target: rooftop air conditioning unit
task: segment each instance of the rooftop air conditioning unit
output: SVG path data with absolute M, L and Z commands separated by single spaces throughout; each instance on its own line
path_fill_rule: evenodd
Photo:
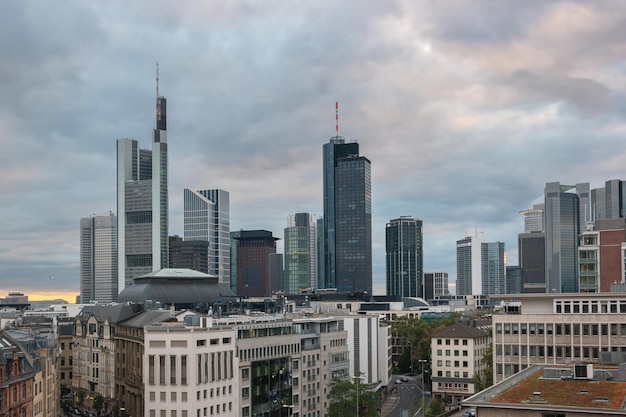
M 588 380 L 593 379 L 593 365 L 591 364 L 576 364 L 578 365 L 574 365 L 574 379 L 586 379 Z

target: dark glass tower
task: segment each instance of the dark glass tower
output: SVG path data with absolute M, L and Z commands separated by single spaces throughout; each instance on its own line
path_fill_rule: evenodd
M 386 295 L 398 295 L 404 297 L 423 297 L 422 283 L 423 269 L 423 245 L 422 220 L 416 219 L 406 216 L 391 220 L 386 226 Z
M 371 296 L 372 288 L 371 214 L 371 171 L 370 162 L 367 158 L 359 156 L 359 143 L 345 143 L 344 137 L 334 136 L 323 148 L 323 178 L 324 212 L 323 245 L 324 258 L 323 273 L 319 284 L 319 288 L 336 288 L 341 292 L 367 291 Z

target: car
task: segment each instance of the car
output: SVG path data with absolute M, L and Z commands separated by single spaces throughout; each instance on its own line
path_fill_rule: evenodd
M 400 384 L 403 382 L 399 379 L 396 379 L 395 382 L 396 384 Z
M 406 373 L 406 376 L 410 377 L 414 377 L 417 376 L 417 373 L 413 372 L 408 372 L 410 373 Z
M 470 417 L 470 415 L 469 411 L 465 411 L 464 413 L 463 411 L 462 417 Z
M 476 409 L 470 409 L 469 412 L 469 416 L 471 417 L 475 417 L 477 416 Z
M 404 376 L 400 379 L 404 382 L 408 382 L 409 380 L 407 376 Z

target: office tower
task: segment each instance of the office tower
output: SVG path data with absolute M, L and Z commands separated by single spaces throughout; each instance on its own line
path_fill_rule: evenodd
M 481 245 L 481 263 L 482 295 L 505 294 L 506 278 L 506 257 L 505 244 L 502 242 L 483 242 Z
M 522 267 L 518 266 L 506 266 L 506 279 L 505 294 L 520 294 L 523 292 L 524 276 L 524 271 Z
M 368 159 L 359 155 L 359 143 L 345 143 L 344 137 L 336 136 L 323 146 L 324 237 L 324 271 L 320 288 L 336 288 L 341 292 L 351 292 L 364 291 L 371 295 L 372 291 L 371 209 L 371 165 Z
M 208 274 L 209 267 L 208 258 L 208 254 L 209 242 L 200 240 L 184 240 L 178 236 L 169 236 L 169 268 L 178 269 L 189 269 Z
M 546 257 L 545 248 L 544 217 L 545 204 L 535 204 L 532 209 L 523 210 L 519 212 L 524 216 L 524 233 L 518 234 L 518 259 L 519 265 L 523 270 L 522 276 L 523 278 L 521 292 L 526 293 L 539 293 L 546 292 L 545 277 L 545 261 Z M 511 293 L 510 287 L 507 287 L 507 292 Z
M 237 239 L 240 235 L 240 231 L 231 231 L 230 234 L 230 284 L 231 290 L 235 293 L 237 293 L 237 253 L 238 241 Z
M 297 213 L 288 217 L 287 227 L 284 230 L 284 252 L 285 266 L 284 287 L 283 289 L 286 294 L 299 294 L 303 290 L 316 288 L 317 272 L 317 216 L 306 213 Z
M 578 194 L 570 190 L 579 190 L 579 185 L 575 186 L 560 185 L 558 182 L 546 183 L 545 192 L 545 224 L 546 260 L 545 264 L 546 270 L 546 291 L 551 292 L 578 292 L 578 264 L 577 260 L 578 236 L 580 232 L 582 219 L 580 215 L 581 211 L 581 200 Z M 588 184 L 582 184 L 580 188 L 584 193 L 585 189 L 588 195 Z
M 219 189 L 214 189 L 194 191 L 185 188 L 184 193 L 184 241 L 208 241 L 208 274 L 218 276 L 220 283 L 230 284 L 230 242 L 229 201 L 229 192 Z
M 402 297 L 422 297 L 423 293 L 422 285 L 423 265 L 423 243 L 422 220 L 413 218 L 409 216 L 403 216 L 389 221 L 386 226 L 386 295 L 398 295 Z
M 448 273 L 444 272 L 434 272 L 432 273 L 424 273 L 424 278 L 423 285 L 424 291 L 423 298 L 428 301 L 436 298 L 445 296 L 449 295 L 448 277 Z
M 272 232 L 264 230 L 241 230 L 236 238 L 237 242 L 237 296 L 266 297 L 271 295 L 270 280 L 269 254 L 276 254 L 276 238 L 272 236 Z
M 319 217 L 316 222 L 316 266 L 317 270 L 315 282 L 311 285 L 313 289 L 317 289 L 320 284 L 324 282 L 324 255 L 325 257 L 324 248 L 324 217 Z
M 623 196 L 623 182 L 617 178 L 613 180 L 609 180 L 605 182 L 605 219 L 615 219 L 624 217 L 624 204 L 625 202 Z
M 80 218 L 80 290 L 79 303 L 88 303 L 94 301 L 101 303 L 110 303 L 116 301 L 118 292 L 117 225 L 117 217 L 111 212 L 106 215 L 92 215 L 88 218 Z
M 626 247 L 626 219 L 622 218 L 612 218 L 614 219 L 596 220 L 594 228 L 590 225 L 581 235 L 579 241 L 578 254 L 579 292 L 610 292 L 612 284 L 624 282 L 624 271 Z
M 168 263 L 168 174 L 166 115 L 166 99 L 158 94 L 158 75 L 157 78 L 156 126 L 153 132 L 152 150 L 139 149 L 138 141 L 129 139 L 117 139 L 117 198 L 118 220 L 118 291 L 122 291 L 126 286 L 131 285 L 134 278 L 167 267 Z
M 268 258 L 269 276 L 269 287 L 268 294 L 270 295 L 278 293 L 284 293 L 284 258 L 282 253 L 270 253 Z
M 481 295 L 482 287 L 481 245 L 484 239 L 484 230 L 477 228 L 467 230 L 465 237 L 456 242 L 457 266 L 456 295 Z

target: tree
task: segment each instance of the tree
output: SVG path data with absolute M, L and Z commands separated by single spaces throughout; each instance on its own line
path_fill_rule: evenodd
M 489 387 L 493 384 L 493 352 L 492 343 L 487 348 L 483 356 L 482 361 L 485 365 L 485 369 L 481 372 L 474 374 L 472 381 L 475 386 L 476 392 L 481 391 Z
M 104 398 L 101 394 L 97 394 L 94 398 L 93 403 L 93 407 L 97 414 L 101 414 L 100 413 L 103 408 L 104 404 Z
M 328 395 L 329 404 L 329 415 L 336 417 L 373 417 L 378 416 L 377 407 L 377 398 L 376 394 L 368 390 L 366 385 L 362 383 L 358 384 L 348 379 L 335 378 L 330 385 L 330 391 Z M 359 411 L 357 415 L 357 386 L 358 388 L 358 409 Z

